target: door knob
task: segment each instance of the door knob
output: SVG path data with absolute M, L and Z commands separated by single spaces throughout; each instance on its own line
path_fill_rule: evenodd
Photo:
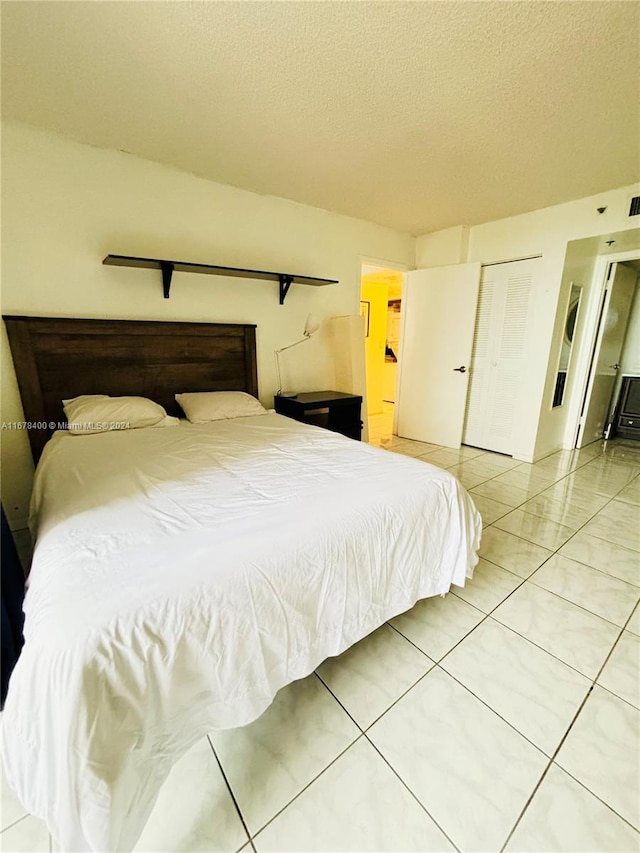
M 465 373 L 466 371 L 466 366 L 462 366 L 458 368 L 454 368 L 453 370 L 458 372 Z

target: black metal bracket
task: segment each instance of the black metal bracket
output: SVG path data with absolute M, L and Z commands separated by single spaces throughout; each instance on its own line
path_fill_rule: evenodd
M 284 274 L 279 274 L 279 304 L 282 305 L 284 304 L 285 298 L 293 281 L 293 276 Z
M 160 265 L 162 274 L 164 297 L 167 300 L 170 296 L 170 292 L 172 277 L 174 270 L 174 266 L 172 263 L 160 261 Z

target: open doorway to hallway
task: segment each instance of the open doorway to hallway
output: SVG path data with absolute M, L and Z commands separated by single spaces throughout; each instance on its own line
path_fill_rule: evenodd
M 365 350 L 367 393 L 367 416 L 369 432 L 369 442 L 375 444 L 386 444 L 393 434 L 394 415 L 400 348 L 402 305 L 403 271 L 369 264 L 362 264 L 360 311 L 365 321 Z
M 625 261 L 615 261 L 608 265 L 595 332 L 595 339 L 581 413 L 578 423 L 575 447 L 580 448 L 603 437 L 613 437 L 620 432 L 624 437 L 638 439 L 640 435 L 639 423 L 640 407 L 636 401 L 631 410 L 619 403 L 634 401 L 640 394 L 628 394 L 640 386 L 640 259 L 636 257 Z

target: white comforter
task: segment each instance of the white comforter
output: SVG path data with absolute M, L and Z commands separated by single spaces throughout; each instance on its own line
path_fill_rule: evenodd
M 7 779 L 26 809 L 43 819 L 64 850 L 124 851 L 133 848 L 172 764 L 208 731 L 245 725 L 261 715 L 282 686 L 311 672 L 326 658 L 338 654 L 421 598 L 445 593 L 452 583 L 463 585 L 475 565 L 481 530 L 480 518 L 465 490 L 450 474 L 434 467 L 271 414 L 215 423 L 84 436 L 55 435 L 46 448 L 37 473 L 33 507 L 37 544 L 26 599 L 26 644 L 12 677 L 3 720 L 3 755 Z

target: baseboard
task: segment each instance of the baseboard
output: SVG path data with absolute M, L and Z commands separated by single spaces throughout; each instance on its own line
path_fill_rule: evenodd
M 560 445 L 552 448 L 541 451 L 533 454 L 532 463 L 538 462 L 558 452 L 563 450 L 563 447 Z

